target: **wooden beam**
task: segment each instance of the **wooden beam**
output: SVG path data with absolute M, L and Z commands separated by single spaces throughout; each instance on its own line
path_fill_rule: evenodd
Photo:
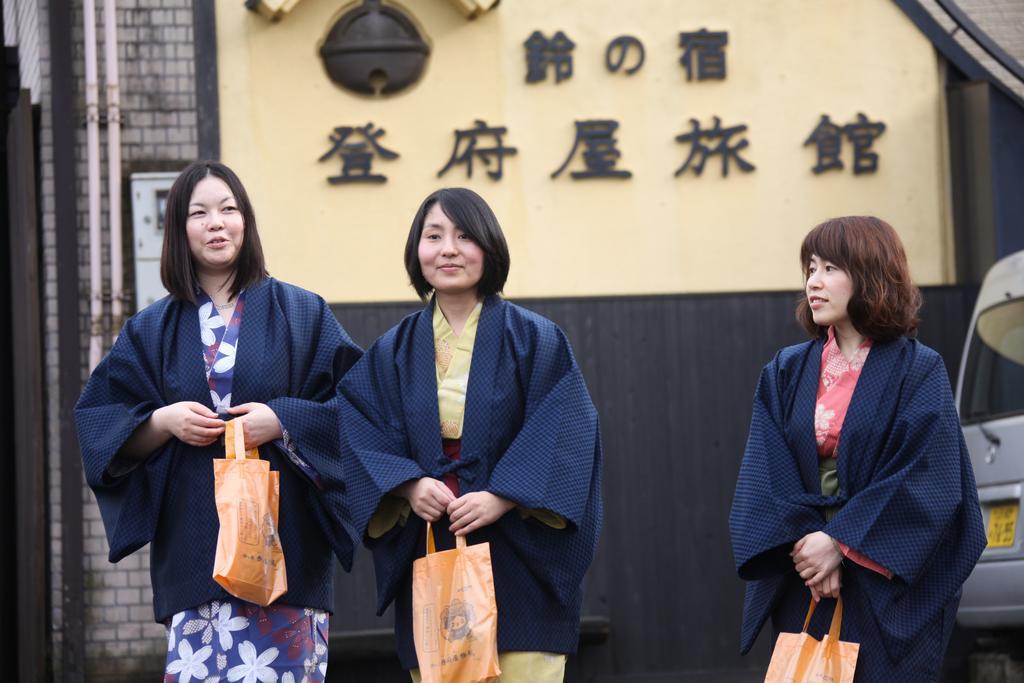
M 47 679 L 45 668 L 48 615 L 46 595 L 46 550 L 47 546 L 45 468 L 42 350 L 40 314 L 39 247 L 36 193 L 35 142 L 31 100 L 29 90 L 21 90 L 7 126 L 7 174 L 10 192 L 9 213 L 11 320 L 13 356 L 14 420 L 15 531 L 17 600 L 18 681 L 43 681 Z
M 59 383 L 57 387 L 60 454 L 60 474 L 62 607 L 60 677 L 63 683 L 82 683 L 85 679 L 85 637 L 82 463 L 72 412 L 82 387 L 83 362 L 80 333 L 80 305 L 83 300 L 79 287 L 79 253 L 76 208 L 76 123 L 80 118 L 75 101 L 77 94 L 73 69 L 72 0 L 49 0 L 49 35 L 51 74 L 51 103 L 53 174 L 53 200 L 56 230 L 58 346 Z

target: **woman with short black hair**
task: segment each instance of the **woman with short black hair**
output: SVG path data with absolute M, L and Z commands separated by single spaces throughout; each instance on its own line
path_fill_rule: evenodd
M 576 651 L 584 575 L 594 555 L 600 524 L 601 454 L 597 415 L 567 340 L 555 323 L 500 298 L 509 270 L 509 254 L 501 228 L 484 200 L 467 188 L 438 190 L 423 201 L 412 223 L 405 252 L 405 264 L 413 287 L 429 303 L 382 336 L 339 385 L 343 480 L 354 527 L 374 555 L 380 614 L 393 602 L 399 661 L 418 680 L 418 665 L 412 635 L 412 564 L 424 554 L 426 522 L 432 523 L 439 550 L 454 547 L 454 536 L 467 536 L 469 543 L 490 543 L 498 617 L 497 634 L 501 680 L 546 683 L 563 679 L 566 654 Z
M 952 630 L 962 586 L 986 544 L 970 459 L 965 447 L 944 364 L 937 353 L 914 339 L 922 297 L 912 282 L 903 246 L 893 228 L 878 218 L 853 216 L 829 220 L 812 229 L 799 250 L 806 287 L 796 313 L 812 340 L 781 350 L 763 370 L 754 398 L 753 418 L 730 517 L 734 557 L 740 577 L 747 581 L 741 640 L 742 653 L 748 652 L 766 620 L 771 617 L 774 634 L 800 631 L 811 602 L 843 597 L 842 640 L 860 643 L 856 682 L 938 681 L 944 652 Z M 828 629 L 833 610 L 818 608 L 807 630 L 818 640 Z
M 428 299 L 436 288 L 425 278 L 419 256 L 419 247 L 429 212 L 436 206 L 443 207 L 443 214 L 483 251 L 484 263 L 480 281 L 476 285 L 477 299 L 482 300 L 502 292 L 510 270 L 510 256 L 505 238 L 496 217 L 480 196 L 469 190 L 458 188 L 449 188 L 435 191 L 424 201 L 414 217 L 405 248 L 404 258 L 406 270 L 412 286 L 421 299 Z
M 333 610 L 333 550 L 347 570 L 351 565 L 353 545 L 343 528 L 332 521 L 331 511 L 342 508 L 339 491 L 323 486 L 311 462 L 338 460 L 334 397 L 335 384 L 361 354 L 320 296 L 268 277 L 251 202 L 237 176 L 222 163 L 194 162 L 179 175 L 168 194 L 160 274 L 170 294 L 129 318 L 112 349 L 94 371 L 77 404 L 75 414 L 87 481 L 96 495 L 110 547 L 110 561 L 116 562 L 149 543 L 155 618 L 169 629 L 165 680 L 324 680 L 327 658 L 328 613 Z M 224 456 L 225 419 L 241 420 L 246 449 L 260 447 L 259 455 L 280 475 L 280 510 L 277 531 L 285 559 L 288 592 L 265 608 L 232 597 L 212 577 L 219 528 L 212 459 Z

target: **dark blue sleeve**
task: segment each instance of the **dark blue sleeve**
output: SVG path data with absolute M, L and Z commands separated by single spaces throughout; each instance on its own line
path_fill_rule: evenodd
M 889 569 L 899 578 L 914 585 L 931 562 L 936 561 L 936 551 L 962 514 L 978 515 L 974 480 L 946 372 L 936 354 L 926 366 L 915 368 L 908 379 L 910 385 L 884 450 L 892 454 L 876 474 L 869 486 L 853 495 L 824 528 L 825 533 L 848 545 Z
M 285 436 L 273 443 L 316 490 L 317 505 L 313 506 L 319 523 L 343 567 L 350 570 L 354 547 L 346 509 L 344 481 L 337 477 L 323 477 L 320 472 L 329 472 L 340 466 L 339 438 L 337 427 L 337 403 L 335 389 L 338 382 L 362 354 L 361 349 L 352 341 L 323 300 L 317 297 L 317 306 L 296 306 L 291 310 L 289 323 L 300 340 L 306 340 L 306 344 L 296 344 L 291 359 L 294 375 L 292 395 L 269 400 L 267 404 L 279 418 Z
M 601 523 L 601 466 L 602 454 L 598 416 L 568 342 L 561 330 L 545 320 L 535 331 L 528 348 L 521 349 L 519 363 L 524 369 L 526 402 L 522 426 L 491 472 L 486 490 L 526 508 L 545 509 L 562 516 L 568 523 L 567 529 L 554 529 L 534 519 L 524 519 L 518 514 L 506 514 L 497 523 L 500 530 L 537 579 L 550 590 L 563 606 L 577 599 L 582 582 L 595 554 Z
M 550 332 L 538 334 L 528 361 L 525 420 L 522 427 L 491 473 L 487 490 L 525 508 L 549 510 L 563 517 L 571 527 L 578 527 L 583 520 L 592 491 L 599 441 L 598 416 L 564 334 L 556 328 Z
M 411 458 L 400 409 L 395 402 L 401 395 L 401 387 L 393 364 L 392 337 L 388 334 L 373 345 L 360 362 L 355 365 L 338 386 L 338 416 L 343 458 L 343 477 L 349 489 L 349 503 L 353 524 L 360 538 L 365 538 L 370 519 L 377 510 L 383 497 L 392 489 L 407 481 L 427 476 L 417 462 Z
M 886 459 L 868 485 L 855 493 L 824 529 L 827 534 L 851 546 L 894 572 L 894 580 L 866 593 L 890 659 L 896 660 L 905 656 L 945 610 L 955 606 L 961 588 L 987 544 L 976 489 L 976 485 L 945 370 L 938 354 L 920 352 L 908 372 L 907 387 L 885 447 Z
M 94 370 L 75 407 L 75 418 L 86 480 L 95 494 L 108 539 L 110 562 L 116 562 L 150 542 L 155 531 L 159 509 L 168 478 L 172 453 L 178 442 L 173 440 L 155 451 L 146 461 L 123 476 L 112 477 L 107 470 L 117 453 L 138 426 L 147 420 L 155 409 L 163 406 L 160 390 L 158 360 L 151 348 L 161 345 L 159 336 L 141 331 L 129 320 L 110 352 Z
M 321 487 L 317 469 L 333 461 L 339 461 L 338 447 L 336 385 L 349 369 L 362 356 L 362 351 L 349 337 L 325 303 L 320 299 L 316 312 L 307 311 L 305 315 L 295 314 L 295 319 L 289 321 L 293 328 L 302 328 L 296 334 L 296 342 L 290 358 L 293 368 L 292 390 L 289 395 L 272 399 L 267 402 L 278 418 L 285 436 L 274 442 L 310 482 Z
M 366 536 L 369 521 L 389 491 L 407 481 L 427 476 L 417 462 L 411 458 L 400 408 L 397 404 L 401 391 L 394 365 L 393 336 L 389 333 L 376 342 L 338 385 L 338 428 L 341 439 L 342 468 L 331 472 L 330 477 L 344 480 L 349 512 L 356 538 L 361 539 L 373 552 L 377 589 L 377 614 L 381 615 L 394 598 L 416 555 L 415 548 L 418 524 L 397 525 L 380 538 L 371 539 Z
M 763 368 L 755 393 L 750 430 L 736 486 L 729 522 L 735 563 L 739 576 L 745 580 L 760 579 L 791 571 L 793 565 L 788 553 L 794 543 L 807 534 L 822 529 L 825 519 L 806 493 L 795 457 L 785 439 L 782 426 L 782 406 L 778 384 L 778 358 Z

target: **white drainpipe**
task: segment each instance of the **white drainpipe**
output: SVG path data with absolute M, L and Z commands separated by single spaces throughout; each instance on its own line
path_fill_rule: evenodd
M 99 122 L 95 13 L 94 0 L 83 0 L 85 52 L 87 143 L 89 247 L 90 275 L 90 330 L 89 365 L 90 373 L 98 364 L 102 354 L 102 316 L 103 312 L 100 211 L 101 207 L 100 190 Z
M 104 0 L 104 26 L 108 149 L 107 153 L 110 257 L 112 337 L 115 341 L 120 331 L 123 317 L 124 289 L 122 261 L 121 165 L 120 132 L 121 117 L 119 97 L 119 78 L 116 0 Z

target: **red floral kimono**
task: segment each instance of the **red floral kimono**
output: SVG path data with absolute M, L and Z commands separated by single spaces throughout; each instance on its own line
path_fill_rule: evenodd
M 822 477 L 822 494 L 835 495 L 839 489 L 839 483 L 836 477 L 835 458 L 843 423 L 861 371 L 871 348 L 871 339 L 864 339 L 851 360 L 844 356 L 835 338 L 834 328 L 829 327 L 827 340 L 822 350 L 820 378 L 815 409 L 815 433 L 818 453 L 822 460 L 819 470 Z M 845 557 L 890 579 L 894 576 L 891 571 L 844 544 L 839 542 L 840 549 Z

